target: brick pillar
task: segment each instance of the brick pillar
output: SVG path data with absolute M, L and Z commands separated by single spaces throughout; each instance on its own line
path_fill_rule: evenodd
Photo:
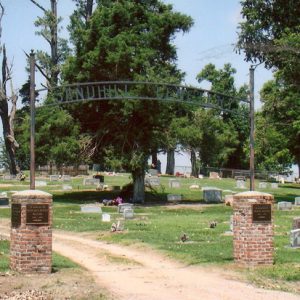
M 234 259 L 236 263 L 247 265 L 273 265 L 273 259 L 274 248 L 273 241 L 273 204 L 274 198 L 272 195 L 264 193 L 249 191 L 250 192 L 245 192 L 234 195 L 233 208 L 234 212 L 233 221 L 233 232 L 234 236 L 233 240 L 234 250 Z
M 52 195 L 41 191 L 33 190 L 26 191 L 23 191 L 13 194 L 11 202 L 11 233 L 10 256 L 10 265 L 11 269 L 22 273 L 50 273 L 52 264 Z

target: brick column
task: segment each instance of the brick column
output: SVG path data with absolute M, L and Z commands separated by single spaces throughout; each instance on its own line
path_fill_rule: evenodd
M 233 220 L 233 232 L 234 236 L 233 240 L 234 252 L 234 259 L 236 263 L 247 265 L 273 265 L 273 259 L 274 248 L 273 241 L 273 207 L 274 197 L 269 194 L 251 191 L 253 192 L 245 192 L 234 195 L 233 206 L 234 213 Z
M 33 190 L 29 190 L 13 194 L 11 202 L 11 233 L 10 256 L 10 265 L 11 269 L 22 273 L 50 273 L 52 265 L 52 195 L 41 191 Z

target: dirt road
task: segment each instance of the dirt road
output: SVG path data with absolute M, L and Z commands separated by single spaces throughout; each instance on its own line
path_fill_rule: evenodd
M 165 300 L 169 299 L 176 300 L 241 300 L 282 300 L 299 300 L 300 296 L 282 292 L 260 289 L 245 283 L 226 278 L 220 271 L 214 270 L 210 270 L 205 267 L 198 267 L 185 266 L 177 262 L 172 261 L 162 255 L 151 250 L 139 249 L 97 241 L 86 235 L 69 233 L 54 231 L 53 240 L 53 250 L 71 259 L 81 265 L 88 270 L 95 279 L 95 282 L 109 290 L 116 299 L 137 300 Z M 9 229 L 0 222 L 0 234 L 7 234 Z

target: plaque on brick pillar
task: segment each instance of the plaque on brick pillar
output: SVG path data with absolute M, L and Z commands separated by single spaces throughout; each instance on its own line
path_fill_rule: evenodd
M 18 192 L 12 195 L 11 204 L 11 235 L 10 258 L 10 266 L 12 270 L 22 273 L 50 273 L 52 268 L 52 195 L 41 191 L 33 190 Z
M 234 198 L 233 205 L 234 214 L 233 221 L 233 231 L 234 237 L 233 241 L 234 255 L 235 262 L 246 265 L 273 265 L 274 248 L 273 239 L 274 234 L 273 229 L 273 203 L 274 199 L 272 195 L 264 193 L 251 191 L 253 192 L 246 192 L 237 194 L 232 197 Z

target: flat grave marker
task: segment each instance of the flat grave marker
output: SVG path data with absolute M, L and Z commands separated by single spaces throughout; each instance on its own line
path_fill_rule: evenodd
M 102 210 L 100 206 L 96 205 L 81 205 L 81 212 L 86 213 L 102 213 Z
M 294 205 L 296 206 L 300 206 L 300 197 L 295 197 L 295 200 Z
M 131 203 L 122 203 L 118 205 L 118 213 L 123 213 L 125 209 L 132 209 L 133 211 L 133 204 Z
M 179 181 L 175 179 L 170 179 L 169 182 L 169 187 L 172 188 L 180 188 L 181 186 L 180 181 Z
M 278 210 L 292 210 L 292 203 L 290 202 L 284 201 L 280 201 L 282 202 L 278 202 L 277 205 Z
M 98 185 L 100 182 L 100 180 L 95 178 L 84 178 L 83 183 L 83 185 Z
M 180 194 L 168 194 L 167 197 L 167 201 L 170 202 L 178 202 L 182 201 L 182 195 Z

